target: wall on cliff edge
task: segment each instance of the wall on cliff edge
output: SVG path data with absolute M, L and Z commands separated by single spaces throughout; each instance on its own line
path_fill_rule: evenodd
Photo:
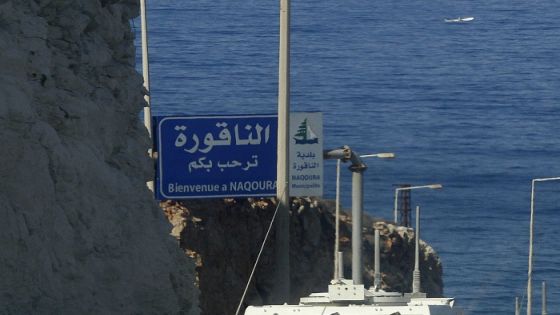
M 147 132 L 139 123 L 138 114 L 143 106 L 142 79 L 135 70 L 135 53 L 129 20 L 138 15 L 138 2 L 133 0 L 0 0 L 0 142 L 2 146 L 0 167 L 0 314 L 59 314 L 72 313 L 124 314 L 141 313 L 166 314 L 177 313 L 198 314 L 197 290 L 194 286 L 194 263 L 178 248 L 176 240 L 169 236 L 169 225 L 145 185 L 151 166 L 146 154 L 149 143 Z
M 160 204 L 173 226 L 172 234 L 179 239 L 183 249 L 197 261 L 197 277 L 200 289 L 200 308 L 204 314 L 234 314 L 276 207 L 275 199 L 226 199 L 188 200 L 181 202 L 166 201 Z M 290 222 L 291 302 L 296 304 L 300 298 L 314 292 L 326 292 L 333 275 L 333 258 L 335 232 L 334 203 L 317 200 L 292 198 Z M 412 274 L 414 263 L 414 233 L 412 229 L 396 226 L 364 216 L 364 283 L 368 288 L 373 283 L 373 270 L 374 228 L 381 231 L 381 260 L 382 288 L 388 291 L 410 292 L 412 284 Z M 269 303 L 274 280 L 274 248 L 275 236 L 271 235 L 249 289 L 245 305 L 260 305 Z M 442 296 L 443 290 L 441 261 L 432 248 L 421 241 L 421 289 L 432 297 Z M 341 217 L 340 249 L 344 252 L 345 277 L 351 278 L 351 218 L 345 214 Z

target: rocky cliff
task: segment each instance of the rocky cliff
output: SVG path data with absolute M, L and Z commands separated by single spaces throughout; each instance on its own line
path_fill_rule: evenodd
M 223 200 L 191 200 L 183 202 L 162 202 L 162 208 L 174 226 L 172 234 L 177 237 L 186 253 L 197 260 L 197 280 L 201 291 L 200 306 L 203 313 L 208 315 L 234 314 L 276 206 L 274 199 L 227 199 Z M 290 246 L 291 264 L 291 302 L 297 302 L 299 298 L 313 292 L 325 292 L 333 274 L 334 224 L 334 203 L 307 199 L 293 199 L 291 207 L 291 242 Z M 373 282 L 373 228 L 381 230 L 381 268 L 384 290 L 410 292 L 414 262 L 414 230 L 393 225 L 367 217 L 364 220 L 364 262 L 365 266 L 364 281 L 368 288 Z M 274 235 L 267 244 L 249 291 L 245 305 L 257 305 L 269 302 L 274 272 Z M 442 267 L 438 257 L 430 246 L 421 241 L 421 253 L 422 289 L 430 296 L 441 296 L 443 291 L 442 276 Z M 341 219 L 341 249 L 344 253 L 345 276 L 351 278 L 351 218 L 344 214 Z
M 150 174 L 150 161 L 145 157 L 149 142 L 147 132 L 139 123 L 138 114 L 143 106 L 142 79 L 135 70 L 135 54 L 129 20 L 138 15 L 138 5 L 136 0 L 0 0 L 0 141 L 2 148 L 0 161 L 0 314 L 77 314 L 82 313 L 105 314 L 171 314 L 175 313 L 198 314 L 197 290 L 194 286 L 194 264 L 182 252 L 169 234 L 169 224 L 144 185 Z

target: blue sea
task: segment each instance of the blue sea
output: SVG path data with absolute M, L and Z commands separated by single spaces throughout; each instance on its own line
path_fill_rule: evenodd
M 548 0 L 367 1 L 363 0 L 291 0 L 291 111 L 323 111 L 325 147 L 330 148 L 348 145 L 361 154 L 393 151 L 398 157 L 390 161 L 375 159 L 366 160 L 369 167 L 365 174 L 365 208 L 371 215 L 391 219 L 395 184 L 419 185 L 441 183 L 443 190 L 414 190 L 411 204 L 422 208 L 423 238 L 433 246 L 443 261 L 445 295 L 455 297 L 468 314 L 513 314 L 515 296 L 526 299 L 531 178 L 560 177 L 560 3 Z M 275 113 L 277 109 L 279 1 L 261 0 L 153 0 L 148 2 L 151 70 L 151 94 L 154 114 L 236 114 Z M 560 181 L 536 184 L 536 222 L 533 312 L 540 314 L 541 281 L 546 280 L 548 286 L 549 314 L 560 314 L 560 185 Z M 327 161 L 325 168 L 325 198 L 334 199 L 335 162 Z M 342 206 L 350 208 L 350 171 L 342 174 Z M 471 15 L 476 19 L 468 24 L 445 23 L 443 19 Z M 140 30 L 140 20 L 135 20 L 136 31 Z

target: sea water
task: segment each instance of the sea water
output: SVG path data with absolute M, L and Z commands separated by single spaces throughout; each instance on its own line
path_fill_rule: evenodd
M 367 159 L 368 169 L 365 173 L 365 209 L 372 215 L 391 220 L 395 184 L 443 184 L 443 190 L 416 190 L 412 192 L 412 206 L 420 205 L 422 212 L 423 238 L 433 246 L 443 261 L 445 295 L 454 297 L 471 314 L 513 314 L 515 296 L 526 298 L 531 178 L 560 176 L 560 112 L 560 7 L 555 1 L 533 0 L 382 1 L 348 0 L 291 0 L 291 110 L 296 111 L 322 111 L 324 116 L 324 140 L 326 149 L 347 145 L 359 153 L 395 152 L 396 160 Z M 236 114 L 275 113 L 277 108 L 279 2 L 268 0 L 154 0 L 148 2 L 152 101 L 154 114 Z M 549 314 L 560 314 L 560 182 L 537 183 L 535 205 L 536 221 L 533 311 L 540 314 L 540 281 L 548 282 Z M 329 160 L 325 166 L 325 198 L 334 198 L 335 163 Z M 342 174 L 342 200 L 344 208 L 350 207 L 350 172 L 345 170 Z M 471 15 L 476 19 L 468 23 L 445 23 L 444 19 Z M 135 20 L 136 32 L 141 24 Z

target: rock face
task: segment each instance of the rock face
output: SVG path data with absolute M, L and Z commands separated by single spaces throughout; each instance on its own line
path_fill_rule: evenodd
M 67 313 L 130 314 L 135 313 L 171 314 L 175 313 L 198 314 L 193 262 L 185 256 L 169 233 L 169 226 L 145 185 L 152 167 L 145 154 L 149 144 L 148 134 L 139 122 L 138 114 L 143 106 L 142 80 L 134 68 L 135 53 L 129 20 L 138 14 L 137 0 L 0 0 L 0 117 L 0 142 L 3 148 L 0 160 L 0 314 L 63 314 Z
M 162 203 L 162 208 L 174 226 L 173 233 L 180 241 L 181 246 L 189 255 L 197 260 L 197 274 L 200 291 L 200 306 L 203 314 L 234 314 L 272 217 L 276 206 L 274 199 L 224 199 L 226 200 L 188 201 L 179 203 L 170 201 Z M 325 292 L 333 274 L 334 227 L 335 223 L 333 212 L 334 204 L 317 200 L 293 199 L 291 210 L 291 303 L 297 303 L 299 298 L 314 292 Z M 367 288 L 373 283 L 373 227 L 381 231 L 381 256 L 382 288 L 388 291 L 410 292 L 412 284 L 412 272 L 414 264 L 414 234 L 412 230 L 378 221 L 366 217 L 364 221 L 364 281 Z M 256 305 L 269 303 L 273 285 L 274 263 L 274 235 L 270 236 L 244 305 Z M 442 295 L 442 268 L 439 259 L 431 247 L 421 241 L 421 282 L 423 291 L 434 297 Z M 351 218 L 344 214 L 341 218 L 341 249 L 344 253 L 345 276 L 351 278 Z

